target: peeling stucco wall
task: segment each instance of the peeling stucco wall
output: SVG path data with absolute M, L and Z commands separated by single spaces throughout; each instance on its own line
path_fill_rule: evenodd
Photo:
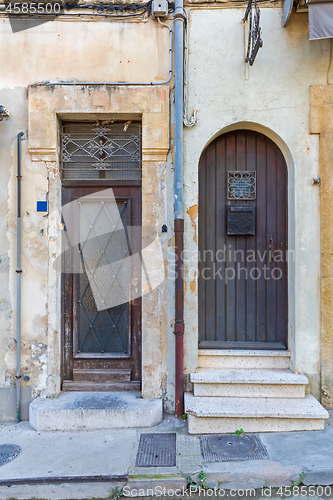
M 42 92 L 29 111 L 27 90 L 36 83 L 60 80 L 157 82 L 166 80 L 169 75 L 169 31 L 151 19 L 140 21 L 108 21 L 56 20 L 13 34 L 6 16 L 0 15 L 0 43 L 7 48 L 0 53 L 0 66 L 5 69 L 0 84 L 0 102 L 10 111 L 10 117 L 0 122 L 1 143 L 0 158 L 1 177 L 0 218 L 0 324 L 1 332 L 0 355 L 0 410 L 0 420 L 14 420 L 16 415 L 14 391 L 8 398 L 8 389 L 15 391 L 16 359 L 16 194 L 17 132 L 31 130 L 28 113 L 33 111 L 47 140 L 35 135 L 33 144 L 30 136 L 22 141 L 22 341 L 21 372 L 30 379 L 20 383 L 29 397 L 23 396 L 26 407 L 30 397 L 53 395 L 60 391 L 60 300 L 59 277 L 52 264 L 59 254 L 60 181 L 57 154 L 57 119 L 55 115 L 51 126 L 46 118 L 48 112 Z M 169 147 L 169 113 L 168 86 L 160 90 L 163 106 L 155 103 L 156 87 L 148 86 L 135 97 L 136 117 L 146 111 L 143 141 L 146 145 L 143 216 L 146 224 L 150 224 L 160 231 L 168 212 L 168 181 L 166 167 L 166 158 Z M 151 296 L 142 298 L 151 314 L 146 321 L 148 341 L 154 349 L 146 350 L 143 359 L 146 372 L 151 371 L 151 376 L 145 378 L 143 391 L 147 397 L 160 397 L 167 392 L 167 386 L 172 387 L 173 374 L 167 370 L 168 338 L 167 329 L 160 326 L 171 322 L 165 292 L 169 284 L 163 283 Z M 88 93 L 75 93 L 77 88 L 69 86 L 58 97 L 55 106 L 67 113 L 67 119 L 73 119 L 69 114 L 71 108 L 80 110 L 82 118 L 96 119 L 102 112 L 131 113 L 130 106 L 125 107 L 121 95 L 127 88 L 119 89 L 118 98 L 110 103 L 106 98 L 105 88 L 91 87 Z M 36 212 L 37 200 L 47 200 L 54 210 L 47 214 Z M 161 244 L 167 259 L 167 234 Z M 147 144 L 157 130 L 158 134 L 157 142 L 151 141 L 147 151 Z M 57 87 L 48 87 L 45 94 L 52 94 Z M 35 154 L 38 148 L 43 148 L 44 157 Z M 156 111 L 161 112 L 156 123 L 153 118 Z
M 15 399 L 16 371 L 16 242 L 16 194 L 17 132 L 27 130 L 27 88 L 18 86 L 8 89 L 0 89 L 0 102 L 9 110 L 14 111 L 9 118 L 4 119 L 0 124 L 1 143 L 0 156 L 1 183 L 0 210 L 0 346 L 0 419 L 4 421 L 16 419 Z M 30 376 L 31 372 L 30 351 L 32 343 L 29 338 L 29 332 L 33 332 L 31 315 L 30 320 L 22 325 L 23 340 L 22 345 L 22 356 L 25 361 L 24 375 Z M 36 257 L 36 250 L 32 247 L 43 238 L 36 234 L 30 239 L 32 228 L 25 217 L 22 229 L 23 234 L 22 249 Z M 22 381 L 22 399 L 27 405 L 30 400 L 30 388 L 28 383 Z M 35 276 L 34 266 L 24 264 L 22 275 Z M 45 298 L 42 297 L 42 304 L 34 314 L 45 314 Z M 34 288 L 32 283 L 29 297 L 33 298 Z M 27 417 L 26 410 L 23 416 Z M 43 341 L 43 335 L 40 340 Z
M 332 313 L 333 307 L 332 252 L 333 239 L 332 235 L 333 219 L 333 185 L 332 180 L 333 142 L 333 84 L 311 87 L 311 133 L 320 134 L 320 174 L 321 182 L 320 191 L 321 213 L 321 393 L 322 403 L 328 408 L 333 408 L 333 320 Z
M 185 308 L 184 367 L 187 375 L 197 368 L 198 330 L 197 246 L 198 222 L 198 162 L 203 149 L 217 135 L 234 127 L 252 128 L 268 135 L 276 141 L 285 156 L 289 171 L 289 248 L 295 248 L 296 262 L 290 272 L 289 335 L 293 370 L 309 375 L 312 393 L 318 398 L 320 391 L 320 203 L 318 186 L 312 186 L 312 179 L 319 177 L 319 130 L 312 135 L 309 126 L 310 99 L 309 85 L 326 85 L 331 43 L 327 40 L 309 42 L 307 14 L 293 14 L 287 28 L 281 28 L 282 6 L 277 2 L 261 2 L 261 17 L 264 43 L 246 80 L 244 60 L 244 3 L 202 3 L 194 1 L 187 5 L 189 16 L 188 109 L 198 109 L 198 122 L 194 127 L 184 130 L 185 276 Z M 5 69 L 0 84 L 0 101 L 10 112 L 10 116 L 0 123 L 2 147 L 0 151 L 1 184 L 0 191 L 0 389 L 14 388 L 16 366 L 16 335 L 15 312 L 16 290 L 16 147 L 17 133 L 28 129 L 28 87 L 37 83 L 57 80 L 112 81 L 159 81 L 167 79 L 169 68 L 169 32 L 150 19 L 143 22 L 58 20 L 13 34 L 6 18 L 0 15 L 0 41 L 7 50 L 0 52 L 0 66 Z M 32 109 L 43 127 L 47 140 L 22 143 L 23 180 L 22 185 L 22 373 L 31 379 L 21 384 L 34 395 L 55 395 L 60 389 L 59 277 L 51 265 L 59 253 L 59 233 L 60 185 L 57 160 L 57 123 L 44 121 L 45 106 L 43 94 L 54 93 L 54 87 L 42 87 Z M 158 290 L 144 300 L 146 311 L 154 307 L 153 314 L 146 314 L 146 343 L 149 347 L 143 357 L 146 373 L 144 396 L 164 397 L 165 408 L 170 411 L 174 408 L 174 338 L 173 329 L 174 307 L 173 254 L 173 171 L 172 150 L 174 133 L 171 98 L 157 121 L 148 123 L 146 140 L 160 127 L 170 135 L 170 143 L 157 146 L 165 153 L 154 158 L 154 151 L 146 151 L 146 173 L 144 216 L 146 222 L 159 230 L 166 223 L 168 232 L 161 239 L 168 278 Z M 57 95 L 54 107 L 74 117 L 80 108 L 81 116 L 96 116 L 104 112 L 130 113 L 133 109 L 126 109 L 120 93 L 110 107 L 104 89 L 69 88 Z M 330 345 L 330 319 L 324 338 L 322 365 L 327 374 L 322 386 L 330 389 L 332 356 Z M 47 198 L 56 211 L 47 217 L 36 213 L 36 202 Z M 148 93 L 137 94 L 132 103 L 146 109 L 148 122 L 151 112 Z M 0 420 L 14 419 L 12 414 L 1 410 L 8 398 L 0 392 Z M 42 151 L 44 156 L 33 157 L 33 149 Z M 331 395 L 324 402 L 331 404 Z

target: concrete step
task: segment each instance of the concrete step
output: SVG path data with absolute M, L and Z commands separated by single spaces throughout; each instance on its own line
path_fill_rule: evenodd
M 204 434 L 227 433 L 242 429 L 246 432 L 272 432 L 304 430 L 324 430 L 324 420 L 328 418 L 328 413 L 311 394 L 302 399 L 280 398 L 246 398 L 224 397 L 196 397 L 190 393 L 185 393 L 185 411 L 188 416 L 188 428 L 190 434 Z
M 29 406 L 29 422 L 31 427 L 39 431 L 51 431 L 59 430 L 63 431 L 80 429 L 91 430 L 118 428 L 147 427 L 159 424 L 162 420 L 162 399 L 154 399 L 142 398 L 135 393 L 127 392 L 69 392 L 60 394 L 57 398 L 36 398 Z
M 82 381 L 87 382 L 95 382 L 99 383 L 106 382 L 129 382 L 131 378 L 131 370 L 122 369 L 116 370 L 102 369 L 98 370 L 80 369 L 73 369 L 73 382 L 80 382 Z
M 62 391 L 92 391 L 96 392 L 107 391 L 140 391 L 140 381 L 118 382 L 103 382 L 99 383 L 93 382 L 87 382 L 81 381 L 77 382 L 73 381 L 63 381 L 62 386 Z
M 201 368 L 198 373 L 192 373 L 190 379 L 194 386 L 194 396 L 221 397 L 260 397 L 283 398 L 305 398 L 305 388 L 308 383 L 306 376 L 293 373 L 289 370 L 275 369 L 205 369 Z
M 285 350 L 283 351 L 255 350 L 234 350 L 212 349 L 199 349 L 198 354 L 198 364 L 199 368 L 225 368 L 229 369 L 248 368 L 267 368 L 288 369 L 290 364 L 290 352 Z

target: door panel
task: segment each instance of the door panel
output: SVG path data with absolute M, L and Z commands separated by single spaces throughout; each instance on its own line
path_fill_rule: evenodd
M 202 154 L 199 165 L 199 346 L 203 348 L 257 348 L 282 349 L 287 347 L 287 168 L 282 153 L 270 139 L 256 132 L 241 130 L 222 135 L 213 141 Z
M 74 337 L 74 351 L 76 356 L 82 353 L 117 353 L 126 356 L 130 354 L 130 330 L 129 289 L 130 279 L 126 263 L 128 245 L 124 229 L 130 224 L 130 200 L 109 201 L 101 199 L 93 200 L 83 200 L 79 202 L 79 218 L 78 222 L 79 236 L 79 252 L 82 268 L 82 273 L 76 274 L 75 313 L 77 320 L 77 333 Z M 114 230 L 104 234 L 103 229 L 108 226 Z M 109 302 L 113 307 L 104 308 Z M 104 276 L 104 268 L 107 272 L 109 276 Z
M 83 384 L 87 382 L 90 390 L 95 382 L 97 390 L 120 390 L 122 385 L 125 390 L 137 389 L 137 383 L 131 385 L 131 381 L 141 381 L 141 298 L 133 300 L 131 296 L 134 277 L 140 286 L 141 279 L 140 260 L 130 257 L 141 252 L 141 187 L 112 187 L 113 197 L 103 195 L 103 186 L 95 187 L 67 187 L 63 189 L 63 205 L 77 200 L 73 211 L 76 246 L 72 247 L 70 254 L 72 268 L 77 272 L 63 273 L 62 295 L 63 319 L 63 389 L 88 390 Z M 130 231 L 128 226 L 135 226 L 139 229 Z M 99 387 L 101 383 L 105 383 L 105 389 Z M 67 236 L 65 226 L 64 239 Z

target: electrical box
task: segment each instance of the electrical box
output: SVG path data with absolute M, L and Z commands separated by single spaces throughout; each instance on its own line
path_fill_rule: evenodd
M 153 16 L 156 17 L 167 17 L 168 13 L 168 1 L 166 0 L 153 0 L 152 3 L 151 11 Z

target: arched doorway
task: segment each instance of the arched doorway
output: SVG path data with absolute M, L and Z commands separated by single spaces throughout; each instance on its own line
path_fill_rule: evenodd
M 207 146 L 201 156 L 199 164 L 199 348 L 250 349 L 287 349 L 288 304 L 287 199 L 287 166 L 281 151 L 273 141 L 261 133 L 248 130 L 236 130 L 219 136 Z

